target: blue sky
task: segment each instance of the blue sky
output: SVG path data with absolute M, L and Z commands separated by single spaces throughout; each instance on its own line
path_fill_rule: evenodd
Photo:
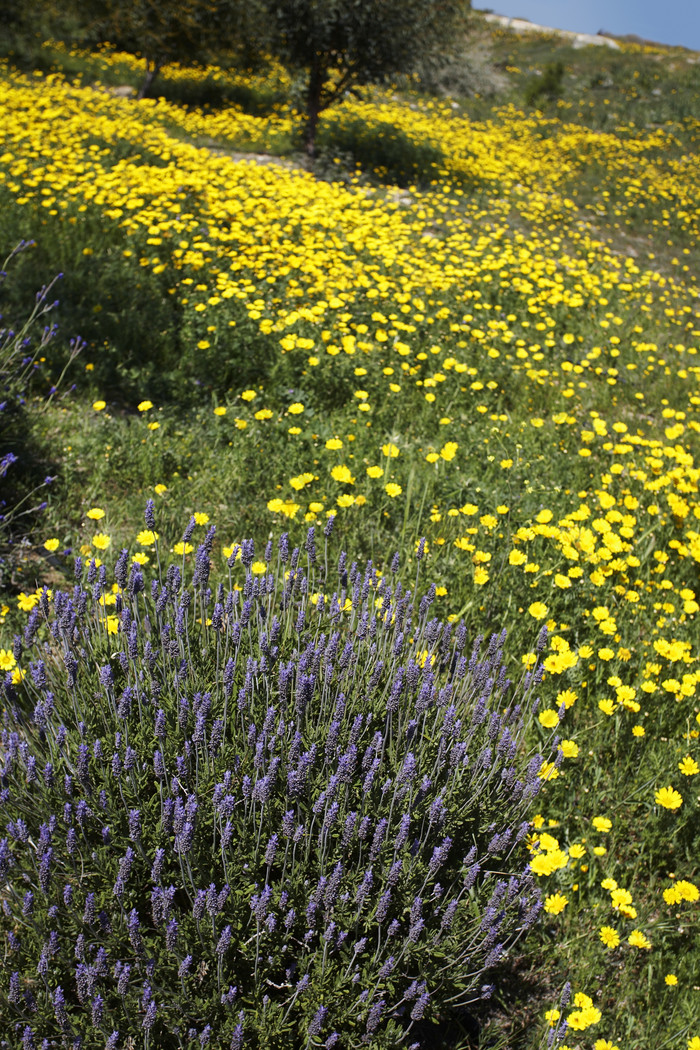
M 695 0 L 577 0 L 486 0 L 473 0 L 473 8 L 478 9 L 491 8 L 495 13 L 513 17 L 522 17 L 537 23 L 557 28 L 595 34 L 601 29 L 616 34 L 634 33 L 641 37 L 661 43 L 683 46 L 700 51 L 700 3 Z

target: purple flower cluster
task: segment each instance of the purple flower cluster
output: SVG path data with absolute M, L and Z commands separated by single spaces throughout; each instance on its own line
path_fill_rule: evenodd
M 370 1042 L 389 1025 L 409 1030 L 445 998 L 463 1004 L 480 996 L 485 973 L 536 919 L 541 906 L 521 846 L 544 755 L 521 758 L 523 732 L 535 701 L 532 678 L 516 687 L 504 675 L 502 633 L 465 654 L 466 630 L 429 618 L 434 588 L 417 601 L 397 577 L 339 558 L 336 588 L 324 577 L 330 528 L 290 551 L 287 536 L 277 544 L 277 572 L 254 576 L 252 540 L 241 544 L 240 591 L 210 583 L 213 529 L 198 550 L 191 580 L 176 566 L 161 569 L 151 582 L 117 559 L 119 631 L 105 649 L 101 597 L 111 583 L 91 562 L 71 593 L 56 593 L 45 624 L 38 620 L 24 640 L 32 670 L 18 686 L 3 682 L 4 726 L 0 736 L 1 802 L 0 878 L 20 888 L 2 903 L 9 919 L 40 932 L 38 940 L 14 934 L 8 946 L 8 978 L 0 989 L 0 1006 L 26 1018 L 33 1000 L 29 976 L 38 971 L 52 996 L 42 1029 L 61 1037 L 80 1030 L 85 1050 L 103 1046 L 123 1031 L 153 1041 L 188 1032 L 202 1045 L 244 1046 L 247 1031 L 261 1040 L 274 1015 L 293 1045 L 310 1040 L 332 1047 L 351 1029 Z M 210 1004 L 205 1029 L 197 1027 L 203 998 Z M 149 503 L 145 522 L 152 528 L 154 509 Z

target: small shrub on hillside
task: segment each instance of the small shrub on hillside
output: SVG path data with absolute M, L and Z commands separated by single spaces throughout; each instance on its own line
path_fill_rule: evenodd
M 467 650 L 465 626 L 430 618 L 434 587 L 419 599 L 400 583 L 397 558 L 385 577 L 342 556 L 329 574 L 327 540 L 318 558 L 313 527 L 302 550 L 290 550 L 286 535 L 258 561 L 251 540 L 230 551 L 228 585 L 209 586 L 213 527 L 194 553 L 194 517 L 183 536 L 180 564 L 161 565 L 151 501 L 140 541 L 153 547 L 154 578 L 122 550 L 110 579 L 104 565 L 77 563 L 72 593 L 42 594 L 13 650 L 19 667 L 5 677 L 0 801 L 5 835 L 0 842 L 6 966 L 0 992 L 4 1031 L 23 1043 L 92 1048 L 217 1046 L 285 1048 L 417 1045 L 414 1025 L 451 1004 L 466 1004 L 490 994 L 487 972 L 536 918 L 542 906 L 522 849 L 531 801 L 539 791 L 543 755 L 523 755 L 522 736 L 536 706 L 537 672 L 512 685 L 502 663 L 505 632 Z
M 463 98 L 478 95 L 483 98 L 491 98 L 506 91 L 509 85 L 508 78 L 495 64 L 490 34 L 473 30 L 467 35 L 458 35 L 451 44 L 424 57 L 417 71 L 421 90 L 430 94 Z
M 534 106 L 543 101 L 555 101 L 563 96 L 563 87 L 564 65 L 560 60 L 545 66 L 542 75 L 529 81 L 525 91 L 525 101 L 527 105 Z

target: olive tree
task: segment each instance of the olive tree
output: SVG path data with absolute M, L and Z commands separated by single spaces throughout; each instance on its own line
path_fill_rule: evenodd
M 325 0 L 263 0 L 268 12 L 276 53 L 292 67 L 304 71 L 306 78 L 304 96 L 305 119 L 303 136 L 306 153 L 313 158 L 319 115 L 352 88 L 371 82 L 379 82 L 398 73 L 410 72 L 421 62 L 428 51 L 433 51 L 452 36 L 458 18 L 470 7 L 467 0 Z

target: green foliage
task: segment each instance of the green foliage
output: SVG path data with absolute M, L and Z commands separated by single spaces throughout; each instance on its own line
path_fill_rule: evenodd
M 440 40 L 438 46 L 431 46 L 420 56 L 412 78 L 426 94 L 441 97 L 449 96 L 455 99 L 474 98 L 492 98 L 504 95 L 509 86 L 507 77 L 496 67 L 494 49 L 491 33 L 484 29 L 484 24 L 477 14 L 465 9 L 454 22 L 450 37 Z

